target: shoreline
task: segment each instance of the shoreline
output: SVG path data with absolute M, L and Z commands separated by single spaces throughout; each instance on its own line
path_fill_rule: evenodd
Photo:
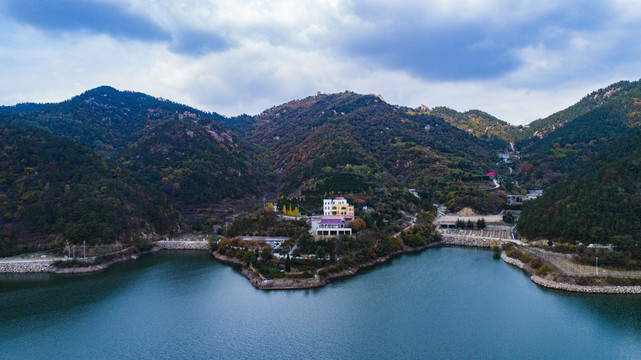
M 187 241 L 163 240 L 154 242 L 154 247 L 147 251 L 127 252 L 114 258 L 98 264 L 91 264 L 86 266 L 66 267 L 56 267 L 53 262 L 60 261 L 70 261 L 75 259 L 66 259 L 60 258 L 50 259 L 16 260 L 0 263 L 0 273 L 41 273 L 64 274 L 78 274 L 102 271 L 118 263 L 137 259 L 141 256 L 157 252 L 163 250 L 208 250 L 207 241 Z M 76 258 L 75 260 L 83 261 L 84 259 Z
M 527 274 L 532 282 L 542 287 L 569 292 L 603 294 L 641 294 L 641 286 L 637 285 L 629 286 L 597 285 L 582 285 L 556 281 L 550 275 L 543 277 L 539 276 L 519 260 L 510 257 L 503 251 L 500 256 L 503 261 L 508 264 L 517 267 Z
M 354 276 L 361 270 L 375 266 L 388 261 L 392 258 L 404 254 L 423 251 L 428 248 L 439 247 L 444 244 L 438 242 L 415 248 L 405 247 L 403 249 L 358 265 L 352 268 L 333 273 L 329 273 L 327 277 L 322 278 L 317 276 L 313 278 L 303 279 L 265 279 L 259 274 L 254 272 L 241 261 L 237 259 L 222 255 L 217 252 L 211 253 L 214 258 L 224 263 L 241 267 L 241 273 L 256 289 L 263 290 L 289 290 L 308 289 L 322 287 L 326 286 L 331 280 Z
M 397 256 L 422 251 L 426 249 L 447 246 L 490 248 L 497 245 L 503 245 L 511 241 L 500 239 L 486 239 L 448 236 L 443 234 L 442 241 L 415 248 L 403 246 L 403 249 L 338 272 L 330 273 L 325 278 L 317 277 L 302 279 L 266 279 L 237 259 L 222 255 L 214 251 L 210 251 L 206 241 L 165 240 L 155 242 L 153 248 L 147 251 L 127 253 L 103 263 L 85 266 L 63 268 L 53 266 L 54 261 L 60 259 L 19 260 L 0 263 L 0 273 L 42 273 L 65 274 L 78 274 L 102 271 L 118 263 L 137 259 L 141 256 L 163 250 L 189 250 L 208 251 L 214 259 L 228 265 L 240 267 L 240 273 L 258 290 L 290 290 L 309 289 L 323 287 L 333 280 L 357 275 L 359 271 L 384 263 Z M 520 269 L 527 274 L 532 282 L 539 286 L 551 289 L 569 292 L 604 294 L 641 294 L 641 285 L 624 286 L 604 285 L 582 285 L 556 281 L 552 276 L 548 275 L 544 277 L 538 276 L 521 261 L 507 256 L 505 252 L 501 252 L 500 258 L 506 263 Z

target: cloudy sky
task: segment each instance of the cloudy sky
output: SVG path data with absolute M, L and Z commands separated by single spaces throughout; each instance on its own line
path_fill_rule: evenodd
M 382 94 L 388 103 L 412 106 L 446 106 L 462 111 L 478 108 L 514 124 L 526 123 L 569 106 L 588 93 L 620 80 L 641 79 L 641 2 L 634 0 L 585 1 L 501 0 L 233 0 L 0 0 L 0 104 L 61 101 L 100 85 L 110 85 L 118 89 L 138 91 L 230 116 L 242 113 L 256 114 L 274 105 L 315 94 L 345 91 Z

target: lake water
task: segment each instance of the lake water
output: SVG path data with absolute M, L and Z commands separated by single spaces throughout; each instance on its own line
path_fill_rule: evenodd
M 493 258 L 490 251 L 465 248 L 439 248 L 400 257 L 350 278 L 338 280 L 321 289 L 265 292 L 254 289 L 237 271 L 214 260 L 204 252 L 166 252 L 146 256 L 136 261 L 117 265 L 101 273 L 69 276 L 36 274 L 0 275 L 0 359 L 318 359 L 480 358 L 517 359 L 631 359 L 641 359 L 641 295 L 593 295 L 573 294 L 544 289 L 533 284 L 521 271 Z

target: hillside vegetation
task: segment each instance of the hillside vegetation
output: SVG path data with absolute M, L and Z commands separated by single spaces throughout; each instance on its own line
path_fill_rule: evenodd
M 441 118 L 450 124 L 479 138 L 491 140 L 492 139 L 499 139 L 510 142 L 514 141 L 522 136 L 524 129 L 522 126 L 514 126 L 489 114 L 479 110 L 472 110 L 462 113 L 446 107 L 437 107 L 430 110 L 429 109 L 419 108 L 418 111 Z
M 632 133 L 641 127 L 641 82 L 620 82 L 585 98 L 578 104 L 562 112 L 558 113 L 557 118 L 564 119 L 564 122 L 556 122 L 557 128 L 541 138 L 534 137 L 519 144 L 523 155 L 523 164 L 519 176 L 520 182 L 533 187 L 539 186 L 546 187 L 563 175 L 568 173 L 603 149 L 607 144 L 621 137 Z M 575 113 L 582 113 L 576 117 L 566 120 Z
M 131 242 L 143 232 L 149 234 L 170 232 L 179 221 L 179 216 L 165 197 L 154 191 L 130 173 L 108 164 L 102 159 L 86 149 L 66 139 L 38 129 L 0 124 L 0 234 L 0 253 L 6 255 L 14 251 L 31 248 L 36 244 L 60 245 L 64 242 L 81 243 L 86 240 L 88 244 L 120 242 Z
M 108 86 L 100 86 L 61 103 L 37 104 L 29 103 L 0 107 L 0 121 L 27 125 L 47 129 L 55 134 L 67 137 L 92 149 L 102 155 L 109 157 L 113 156 L 142 137 L 148 129 L 168 119 L 179 115 L 188 116 L 194 115 L 214 121 L 219 121 L 223 116 L 203 112 L 190 107 L 136 92 L 120 91 Z
M 150 182 L 173 199 L 184 211 L 192 212 L 192 208 L 220 202 L 226 198 L 239 198 L 257 195 L 261 178 L 252 167 L 248 153 L 238 144 L 239 138 L 212 123 L 202 124 L 195 118 L 171 119 L 157 125 L 148 131 L 146 135 L 126 150 L 119 159 L 121 164 Z
M 288 103 L 268 110 L 258 116 L 249 139 L 266 148 L 266 160 L 271 162 L 282 179 L 284 193 L 292 193 L 300 189 L 327 192 L 331 189 L 337 192 L 362 192 L 382 189 L 410 187 L 426 191 L 438 201 L 448 202 L 453 209 L 471 206 L 481 211 L 491 211 L 500 208 L 500 201 L 490 194 L 478 189 L 492 185 L 484 174 L 493 168 L 497 150 L 506 147 L 506 142 L 497 138 L 492 141 L 482 140 L 450 125 L 438 116 L 417 113 L 405 108 L 389 105 L 376 96 L 347 93 L 320 95 Z
M 541 198 L 527 203 L 523 206 L 523 211 L 517 230 L 529 238 L 545 237 L 564 242 L 610 243 L 625 250 L 637 249 L 641 238 L 641 132 L 637 131 L 633 134 L 622 138 L 604 149 L 595 157 L 584 164 L 549 188 Z

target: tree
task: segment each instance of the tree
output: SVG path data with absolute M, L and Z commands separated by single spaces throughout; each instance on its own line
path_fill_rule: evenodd
M 249 265 L 252 261 L 254 258 L 254 253 L 251 251 L 245 251 L 242 257 L 242 258 L 246 265 Z
M 287 254 L 285 261 L 285 270 L 286 272 L 290 272 L 291 270 L 291 260 L 289 254 Z
M 504 222 L 510 224 L 514 223 L 514 215 L 513 217 L 512 213 L 506 212 L 505 214 L 504 212 L 503 218 L 502 218 Z
M 348 222 L 348 226 L 354 230 L 357 231 L 366 228 L 367 225 L 365 221 L 361 218 L 356 218 Z
M 299 215 L 299 208 L 297 207 L 295 207 L 294 211 L 292 213 L 293 216 L 298 217 Z
M 286 205 L 283 205 L 282 212 L 283 215 L 287 215 L 287 212 Z
M 622 252 L 618 251 L 611 251 L 606 254 L 604 259 L 607 264 L 615 266 L 624 266 L 626 263 L 625 255 Z
M 482 218 L 478 220 L 476 224 L 477 228 L 477 229 L 481 230 L 485 228 L 486 226 L 486 222 L 484 218 Z
M 460 219 L 457 219 L 456 223 L 456 227 L 457 229 L 461 229 L 465 228 L 465 224 L 464 220 Z
M 470 220 L 468 220 L 466 224 L 466 228 L 469 229 L 473 229 L 474 227 L 474 223 Z
M 271 260 L 272 258 L 272 253 L 270 248 L 265 246 L 261 252 L 261 258 L 266 261 Z

